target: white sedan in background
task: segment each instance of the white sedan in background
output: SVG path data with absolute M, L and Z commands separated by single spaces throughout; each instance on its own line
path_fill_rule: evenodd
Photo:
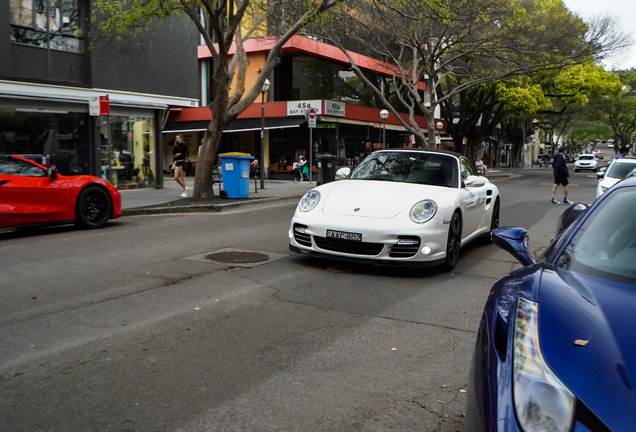
M 598 162 L 596 158 L 593 154 L 582 154 L 576 159 L 575 164 L 575 172 L 578 172 L 582 170 L 591 170 L 596 172 L 597 168 Z
M 619 181 L 627 177 L 636 167 L 636 158 L 620 158 L 618 159 L 614 159 L 611 164 L 604 173 L 600 171 L 597 175 L 599 178 L 596 195 L 597 198 Z
M 289 233 L 290 250 L 340 260 L 382 265 L 441 266 L 443 270 L 451 270 L 456 264 L 461 247 L 480 237 L 489 239 L 493 229 L 499 226 L 500 199 L 498 188 L 484 177 L 477 176 L 474 168 L 466 158 L 456 153 L 432 150 L 394 149 L 374 152 L 343 180 L 327 183 L 309 191 L 300 201 L 291 222 Z

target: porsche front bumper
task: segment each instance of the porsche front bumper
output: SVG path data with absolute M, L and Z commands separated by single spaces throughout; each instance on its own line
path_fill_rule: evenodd
M 316 209 L 310 212 L 297 211 L 292 220 L 289 232 L 289 247 L 291 251 L 316 255 L 346 261 L 382 265 L 426 267 L 441 264 L 445 259 L 449 224 L 434 218 L 423 224 L 416 224 L 406 215 L 402 214 L 392 218 L 374 218 L 339 215 L 333 217 Z M 334 232 L 359 234 L 359 240 L 348 240 L 328 237 L 327 230 Z

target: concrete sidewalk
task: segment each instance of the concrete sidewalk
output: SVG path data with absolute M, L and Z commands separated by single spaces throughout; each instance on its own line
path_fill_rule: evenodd
M 229 208 L 275 202 L 299 200 L 306 192 L 316 186 L 316 182 L 285 180 L 265 180 L 265 188 L 260 190 L 260 180 L 250 179 L 249 198 L 243 199 L 223 199 L 219 197 L 219 187 L 218 183 L 214 185 L 215 197 L 207 199 L 191 199 L 194 177 L 186 177 L 187 190 L 188 198 L 180 198 L 181 189 L 171 176 L 164 176 L 164 189 L 155 189 L 151 188 L 128 190 L 121 190 L 122 202 L 122 207 L 125 216 L 149 214 L 161 214 L 191 212 L 219 212 Z M 525 170 L 502 168 L 497 167 L 488 171 L 488 178 L 507 177 L 520 174 Z
M 125 216 L 144 214 L 156 214 L 182 212 L 213 211 L 221 211 L 225 208 L 286 200 L 298 200 L 309 190 L 316 186 L 316 182 L 275 180 L 265 180 L 265 188 L 260 190 L 260 180 L 250 179 L 249 198 L 243 199 L 223 199 L 219 197 L 219 186 L 217 182 L 214 186 L 215 197 L 207 199 L 196 199 L 191 198 L 193 190 L 194 177 L 186 177 L 186 181 L 188 198 L 180 198 L 181 188 L 170 176 L 164 176 L 164 189 L 146 188 L 120 191 L 122 198 L 122 207 Z

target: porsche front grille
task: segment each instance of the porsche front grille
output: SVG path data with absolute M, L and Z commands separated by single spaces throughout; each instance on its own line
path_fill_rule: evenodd
M 319 248 L 322 249 L 336 252 L 345 253 L 356 255 L 364 255 L 373 256 L 378 255 L 382 252 L 384 245 L 381 243 L 374 243 L 362 242 L 338 239 L 314 236 L 314 240 Z

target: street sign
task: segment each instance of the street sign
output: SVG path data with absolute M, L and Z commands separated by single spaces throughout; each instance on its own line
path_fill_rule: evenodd
M 99 116 L 100 114 L 100 109 L 99 111 L 100 105 L 99 100 L 99 96 L 91 96 L 89 99 L 89 115 L 92 116 Z
M 91 116 L 110 115 L 109 95 L 103 96 L 91 96 L 89 99 L 89 115 Z
M 345 117 L 345 103 L 341 102 L 333 101 L 325 101 L 325 114 L 335 116 L 341 117 Z
M 110 113 L 109 96 L 107 95 L 103 96 L 100 96 L 99 99 L 100 111 L 100 115 L 110 115 Z
M 468 141 L 467 137 L 464 137 L 462 141 L 463 145 L 467 145 Z
M 308 110 L 308 117 L 307 119 L 309 128 L 315 128 L 316 126 L 317 115 L 315 109 L 312 108 Z
M 321 109 L 322 105 L 322 100 L 307 100 L 303 101 L 287 101 L 287 116 L 294 116 L 307 115 L 307 110 L 312 108 L 315 109 L 318 115 L 322 115 Z

